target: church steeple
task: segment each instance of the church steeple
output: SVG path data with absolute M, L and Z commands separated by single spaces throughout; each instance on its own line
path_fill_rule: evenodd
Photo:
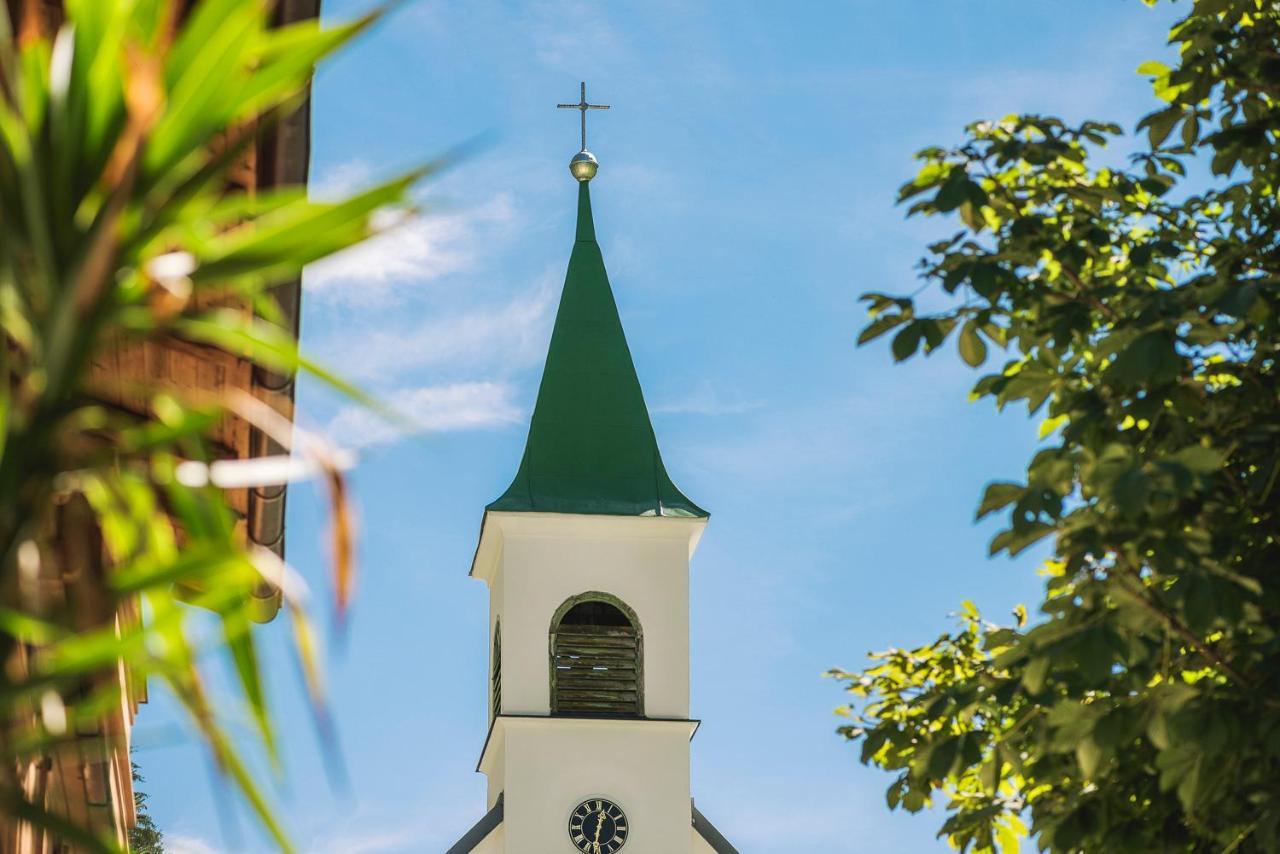
M 586 854 L 737 854 L 692 805 L 690 786 L 690 743 L 698 725 L 689 708 L 689 568 L 709 515 L 679 491 L 666 473 L 596 239 L 588 187 L 599 166 L 585 145 L 585 111 L 604 107 L 587 103 L 584 84 L 578 108 L 583 116 L 583 146 L 569 166 L 579 183 L 577 231 L 522 462 L 509 489 L 487 507 L 471 571 L 489 592 L 489 727 L 477 769 L 487 776 L 487 814 L 446 854 L 545 854 L 550 851 L 577 851 Z
M 703 517 L 709 515 L 677 489 L 665 470 L 596 239 L 587 180 L 580 180 L 576 237 L 551 338 L 550 346 L 522 462 L 510 488 L 486 509 L 496 511 L 532 511 L 629 516 L 645 515 Z

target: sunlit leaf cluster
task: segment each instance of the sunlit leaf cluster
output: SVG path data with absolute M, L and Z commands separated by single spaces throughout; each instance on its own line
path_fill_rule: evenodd
M 954 344 L 966 364 L 987 369 L 971 393 L 1040 416 L 1042 441 L 1021 482 L 988 485 L 978 514 L 1004 513 L 1008 523 L 990 544 L 993 555 L 1050 543 L 1044 600 L 1030 623 L 997 628 L 967 606 L 961 631 L 914 650 L 889 650 L 862 674 L 838 672 L 856 696 L 844 734 L 862 741 L 862 760 L 896 774 L 888 804 L 915 811 L 941 798 L 949 815 L 940 833 L 965 850 L 1017 850 L 1023 821 L 1035 845 L 1055 852 L 1280 851 L 1280 633 L 1280 257 L 1276 189 L 1280 182 L 1280 7 L 1262 0 L 1198 0 L 1169 34 L 1179 56 L 1172 66 L 1146 63 L 1160 107 L 1138 123 L 1140 150 L 1125 168 L 1096 165 L 1102 148 L 1122 133 L 1118 125 L 1023 115 L 974 124 L 959 147 L 925 149 L 921 171 L 900 193 L 913 216 L 957 216 L 961 228 L 930 246 L 920 274 L 933 287 L 927 299 L 868 294 L 871 320 L 860 340 L 888 336 L 897 361 Z

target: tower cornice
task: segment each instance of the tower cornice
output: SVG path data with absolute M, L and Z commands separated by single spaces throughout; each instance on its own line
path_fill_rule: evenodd
M 614 516 L 545 512 L 488 511 L 484 513 L 478 545 L 469 574 L 488 582 L 501 559 L 504 540 L 510 535 L 533 538 L 572 537 L 627 539 L 655 539 L 685 541 L 688 545 L 688 556 L 692 559 L 709 519 L 705 517 L 650 516 Z
M 507 729 L 514 727 L 546 727 L 566 729 L 579 728 L 595 728 L 610 729 L 620 725 L 636 731 L 687 730 L 689 741 L 693 739 L 703 722 L 699 719 L 643 717 L 578 716 L 560 715 L 504 714 L 495 717 L 491 723 L 476 769 L 479 773 L 490 774 L 494 769 L 493 765 L 504 746 L 504 741 Z

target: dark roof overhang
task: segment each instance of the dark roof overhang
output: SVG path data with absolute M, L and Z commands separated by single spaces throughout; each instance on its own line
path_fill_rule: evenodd
M 737 849 L 731 844 L 726 839 L 697 808 L 695 804 L 691 804 L 692 820 L 693 828 L 710 846 L 718 854 L 738 854 Z
M 469 830 L 454 845 L 447 849 L 446 854 L 469 854 L 492 832 L 502 823 L 504 812 L 504 796 L 500 792 L 493 807 Z

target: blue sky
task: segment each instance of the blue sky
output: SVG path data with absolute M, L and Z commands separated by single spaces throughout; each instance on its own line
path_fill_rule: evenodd
M 409 4 L 320 73 L 315 89 L 313 186 L 335 194 L 488 133 L 492 143 L 421 189 L 426 216 L 360 250 L 307 271 L 303 344 L 315 356 L 416 415 L 432 432 L 406 439 L 303 382 L 298 421 L 358 447 L 362 575 L 350 630 L 330 651 L 333 700 L 349 784 L 328 781 L 281 622 L 262 629 L 272 697 L 283 725 L 289 779 L 280 803 L 305 851 L 374 853 L 442 851 L 484 811 L 483 777 L 473 772 L 486 728 L 486 589 L 466 576 L 484 504 L 504 490 L 518 463 L 572 236 L 575 190 L 565 165 L 577 146 L 577 114 L 554 109 L 587 79 L 589 97 L 614 109 L 590 115 L 589 142 L 603 164 L 592 190 L 599 239 L 669 472 L 687 495 L 713 513 L 692 569 L 692 714 L 705 721 L 693 745 L 693 790 L 699 806 L 743 852 L 926 852 L 946 849 L 934 836 L 940 816 L 888 813 L 882 793 L 890 778 L 856 764 L 856 750 L 833 735 L 839 686 L 820 677 L 829 666 L 860 667 L 868 650 L 931 641 L 967 597 L 996 619 L 1039 595 L 1034 560 L 986 559 L 993 526 L 972 524 L 977 500 L 987 480 L 1018 477 L 1035 442 L 1036 423 L 966 402 L 972 375 L 951 351 L 895 368 L 883 344 L 855 349 L 862 291 L 915 291 L 914 261 L 946 224 L 906 221 L 892 201 L 919 147 L 958 140 L 964 123 L 1023 110 L 1131 122 L 1153 105 L 1137 64 L 1160 56 L 1170 9 L 1149 10 L 1136 0 L 918 2 L 712 3 L 476 2 Z M 268 850 L 161 695 L 143 712 L 135 735 L 154 815 L 178 854 Z M 323 500 L 305 484 L 290 492 L 288 558 L 323 591 Z M 324 0 L 330 19 L 350 18 L 367 3 Z

